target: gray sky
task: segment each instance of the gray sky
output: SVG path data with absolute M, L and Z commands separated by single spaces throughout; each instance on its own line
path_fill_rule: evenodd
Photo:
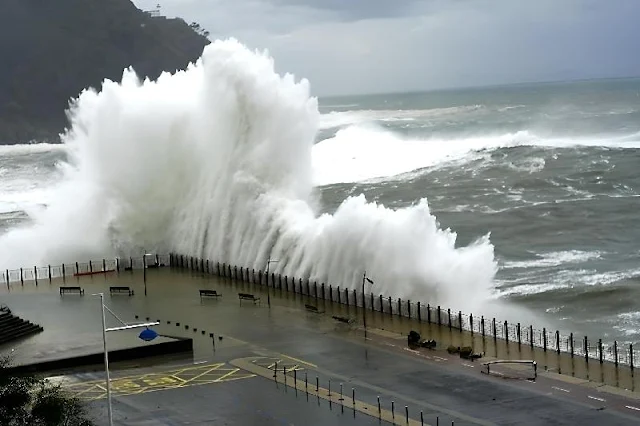
M 165 0 L 132 0 L 141 9 L 153 9 L 159 2 L 163 14 L 197 22 L 211 32 L 210 39 L 234 37 L 252 48 L 267 49 L 274 58 L 279 72 L 288 72 L 310 80 L 315 95 L 388 92 L 540 81 L 631 76 L 640 75 L 640 0 Z

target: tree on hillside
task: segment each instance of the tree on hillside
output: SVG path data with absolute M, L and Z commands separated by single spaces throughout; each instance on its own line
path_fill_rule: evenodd
M 3 356 L 0 360 L 0 426 L 94 426 L 93 421 L 89 418 L 84 405 L 79 399 L 69 395 L 58 385 L 54 385 L 45 379 L 30 375 L 20 375 L 10 372 L 10 359 Z

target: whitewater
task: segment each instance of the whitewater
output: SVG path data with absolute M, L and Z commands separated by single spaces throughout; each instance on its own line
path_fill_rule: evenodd
M 488 233 L 478 234 L 465 245 L 458 244 L 455 231 L 440 226 L 425 197 L 402 208 L 390 208 L 359 195 L 346 197 L 332 213 L 321 212 L 315 185 L 351 181 L 401 173 L 487 147 L 487 140 L 470 140 L 454 152 L 424 152 L 419 162 L 406 161 L 375 147 L 374 133 L 383 146 L 391 135 L 355 125 L 316 145 L 317 133 L 326 127 L 306 79 L 298 81 L 291 75 L 278 76 L 267 53 L 250 51 L 235 40 L 217 41 L 206 47 L 200 60 L 184 71 L 162 75 L 155 81 L 140 81 L 132 69 L 125 70 L 121 82 L 105 81 L 99 91 L 87 89 L 69 107 L 70 127 L 62 137 L 67 160 L 58 164 L 59 180 L 47 195 L 47 205 L 29 208 L 30 223 L 12 228 L 0 237 L 0 257 L 6 267 L 138 254 L 144 250 L 165 253 L 171 251 L 255 269 L 264 269 L 268 259 L 279 259 L 270 267 L 274 272 L 356 289 L 364 271 L 375 281 L 375 292 L 470 310 L 490 298 L 498 265 Z M 371 146 L 342 144 L 346 137 L 352 141 L 370 139 Z M 407 152 L 422 149 L 406 139 Z M 332 161 L 332 155 L 339 151 L 345 161 Z M 369 132 L 370 137 L 353 137 L 354 132 Z

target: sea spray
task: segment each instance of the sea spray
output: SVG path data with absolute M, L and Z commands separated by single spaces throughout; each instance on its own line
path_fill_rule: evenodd
M 317 101 L 309 95 L 309 83 L 275 73 L 272 60 L 266 53 L 252 52 L 233 40 L 214 42 L 204 50 L 202 58 L 185 71 L 163 75 L 156 81 L 139 81 L 133 70 L 125 70 L 121 83 L 105 81 L 100 91 L 86 90 L 73 102 L 69 112 L 71 128 L 63 137 L 69 160 L 63 167 L 64 176 L 46 210 L 34 212 L 32 225 L 12 230 L 0 238 L 0 258 L 6 267 L 52 263 L 92 257 L 141 255 L 142 250 L 166 252 L 171 251 L 262 270 L 269 258 L 279 260 L 270 267 L 271 271 L 342 287 L 359 288 L 363 271 L 375 282 L 372 292 L 471 309 L 488 295 L 496 270 L 493 248 L 486 235 L 467 247 L 456 247 L 456 234 L 440 228 L 425 199 L 408 208 L 393 210 L 365 200 L 363 196 L 346 199 L 333 215 L 318 214 L 315 206 L 311 154 L 319 119 Z

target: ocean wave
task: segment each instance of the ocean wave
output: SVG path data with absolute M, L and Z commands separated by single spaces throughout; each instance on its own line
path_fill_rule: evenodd
M 39 143 L 35 143 L 31 144 L 0 145 L 0 156 L 6 156 L 21 155 L 39 153 L 44 153 L 54 151 L 65 151 L 67 147 L 63 144 Z
M 313 185 L 312 157 L 326 155 L 327 144 L 314 145 L 320 115 L 315 98 L 310 96 L 308 81 L 296 82 L 291 75 L 277 76 L 273 62 L 266 54 L 252 52 L 233 40 L 215 42 L 205 48 L 202 59 L 185 71 L 163 75 L 156 81 L 140 81 L 132 70 L 126 70 L 120 83 L 105 81 L 100 91 L 85 90 L 70 108 L 71 129 L 64 137 L 68 159 L 61 168 L 63 176 L 45 210 L 33 212 L 33 224 L 12 229 L 0 238 L 0 255 L 5 267 L 54 263 L 76 259 L 140 253 L 142 249 L 161 252 L 172 251 L 255 269 L 264 269 L 268 258 L 280 260 L 270 268 L 273 272 L 348 288 L 359 288 L 363 271 L 375 281 L 376 292 L 416 300 L 426 300 L 469 310 L 488 296 L 497 267 L 488 234 L 466 246 L 457 248 L 455 232 L 440 228 L 425 199 L 407 208 L 392 209 L 366 200 L 364 196 L 349 197 L 331 214 L 319 213 Z M 336 162 L 323 165 L 334 170 L 340 165 Z M 352 155 L 346 148 L 341 155 Z

